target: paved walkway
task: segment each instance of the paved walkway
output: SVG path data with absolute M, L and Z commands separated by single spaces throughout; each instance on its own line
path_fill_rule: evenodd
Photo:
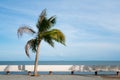
M 37 77 L 30 76 L 26 75 L 0 75 L 0 80 L 103 80 L 99 77 L 91 76 L 87 76 L 73 75 L 41 75 Z
M 41 75 L 37 77 L 30 76 L 26 75 L 0 75 L 0 80 L 120 80 L 120 76 L 119 78 L 109 78 L 97 76 L 89 75 L 81 75 L 83 76 L 79 75 Z

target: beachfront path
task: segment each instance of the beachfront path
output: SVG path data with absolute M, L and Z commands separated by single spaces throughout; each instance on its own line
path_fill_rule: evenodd
M 41 75 L 37 77 L 34 77 L 26 75 L 0 75 L 0 80 L 120 80 L 118 79 L 105 79 L 98 76 L 87 76 L 73 75 Z
M 41 75 L 37 77 L 35 77 L 24 75 L 0 75 L 0 80 L 103 80 L 97 77 L 89 77 L 77 75 Z

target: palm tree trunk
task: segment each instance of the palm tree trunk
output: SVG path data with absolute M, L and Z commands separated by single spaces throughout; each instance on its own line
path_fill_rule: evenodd
M 34 67 L 34 76 L 38 76 L 38 71 L 37 73 L 38 67 L 38 60 L 40 49 L 40 43 L 37 48 L 35 60 Z

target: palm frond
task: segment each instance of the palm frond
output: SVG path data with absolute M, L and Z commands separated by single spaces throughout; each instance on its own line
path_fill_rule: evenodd
M 64 45 L 65 45 L 65 36 L 64 35 L 60 30 L 56 29 L 53 29 L 49 31 L 44 33 L 43 38 L 45 41 L 50 39 L 51 41 L 54 40 Z M 46 40 L 46 38 L 47 38 L 47 39 Z
M 44 19 L 46 15 L 46 9 L 44 9 L 41 13 L 38 20 L 37 25 L 36 25 L 39 30 L 40 30 L 40 27 L 42 26 L 40 26 Z
M 23 33 L 29 33 L 34 34 L 36 32 L 30 28 L 26 26 L 22 26 L 24 27 L 20 27 L 17 32 L 18 36 L 18 37 L 23 35 Z
M 47 20 L 50 22 L 51 26 L 55 26 L 54 25 L 56 22 L 56 17 L 54 16 L 51 17 Z
M 41 23 L 44 18 L 46 15 L 46 10 L 45 8 L 42 12 L 38 21 Z
M 53 47 L 54 47 L 54 43 L 51 37 L 49 36 L 44 36 L 44 41 L 46 42 Z
M 44 18 L 42 22 L 41 23 L 41 24 L 38 22 L 37 26 L 39 26 L 38 30 L 39 28 L 39 32 L 43 32 L 47 31 L 50 27 L 50 24 L 48 20 L 46 19 L 48 18 Z
M 56 18 L 57 17 L 53 16 L 48 19 L 46 17 L 46 9 L 44 9 L 41 14 L 39 18 L 36 26 L 37 26 L 37 27 L 40 32 L 44 32 L 51 28 L 56 22 Z
M 36 50 L 38 43 L 37 45 L 37 40 L 36 39 L 33 39 L 29 40 L 25 46 L 25 51 L 27 56 L 30 57 L 29 54 L 29 49 L 31 48 L 33 52 L 36 52 Z

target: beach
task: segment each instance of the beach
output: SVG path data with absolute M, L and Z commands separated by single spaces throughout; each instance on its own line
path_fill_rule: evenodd
M 36 77 L 25 75 L 0 75 L 0 80 L 120 80 L 120 77 L 118 78 L 102 77 L 100 76 L 88 75 L 40 75 Z

